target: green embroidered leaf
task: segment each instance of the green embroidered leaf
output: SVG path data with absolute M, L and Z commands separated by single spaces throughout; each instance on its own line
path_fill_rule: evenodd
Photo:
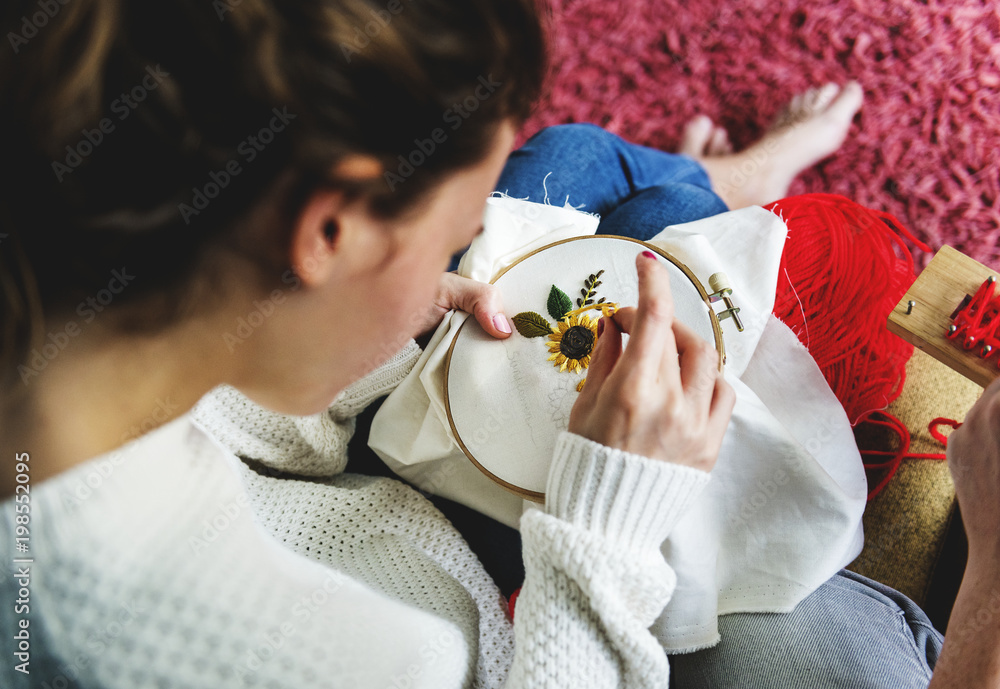
M 547 306 L 549 315 L 557 321 L 562 319 L 566 313 L 572 310 L 572 301 L 569 296 L 554 285 L 553 284 L 548 297 Z
M 511 319 L 519 333 L 526 338 L 533 338 L 546 336 L 552 332 L 551 327 L 545 318 L 534 312 L 521 312 Z

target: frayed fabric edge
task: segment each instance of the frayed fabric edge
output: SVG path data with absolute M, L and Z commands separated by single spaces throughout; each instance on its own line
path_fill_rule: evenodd
M 715 638 L 711 641 L 701 644 L 697 644 L 693 646 L 676 649 L 672 648 L 666 651 L 668 656 L 681 655 L 685 655 L 716 647 L 721 641 L 721 635 L 716 634 Z
M 601 218 L 600 214 L 590 212 L 582 210 L 586 204 L 581 204 L 577 206 L 572 205 L 569 201 L 569 195 L 567 195 L 561 208 L 576 211 L 600 220 Z M 490 194 L 490 198 L 499 198 L 523 201 L 533 203 L 540 203 L 538 202 L 530 201 L 530 197 L 521 198 L 511 196 L 505 192 L 495 191 Z M 554 173 L 550 172 L 542 180 L 543 189 L 545 194 L 542 202 L 540 202 L 542 205 L 553 206 L 549 198 L 547 186 L 547 179 Z

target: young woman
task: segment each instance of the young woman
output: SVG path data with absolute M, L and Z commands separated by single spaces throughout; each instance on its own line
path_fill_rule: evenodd
M 465 308 L 498 338 L 510 333 L 495 291 L 441 272 L 478 231 L 484 199 L 494 186 L 542 76 L 544 53 L 537 16 L 529 0 L 231 0 L 142 4 L 131 0 L 76 0 L 64 3 L 12 2 L 3 12 L 12 51 L 0 58 L 0 121 L 8 138 L 0 203 L 0 331 L 3 335 L 2 442 L 5 528 L 0 543 L 12 563 L 3 581 L 5 652 L 3 687 L 260 687 L 666 686 L 669 662 L 646 628 L 672 595 L 672 574 L 657 548 L 709 477 L 734 399 L 703 344 L 672 317 L 668 281 L 654 260 L 636 256 L 641 303 L 607 320 L 585 389 L 552 465 L 545 510 L 526 515 L 522 527 L 527 576 L 513 626 L 489 577 L 447 520 L 403 483 L 344 475 L 344 445 L 281 444 L 293 417 L 328 411 L 332 438 L 348 438 L 354 414 L 405 375 L 417 349 L 410 337 L 429 331 L 449 308 Z M 257 435 L 255 447 L 224 447 L 187 413 L 202 396 L 224 382 L 246 397 L 231 397 Z M 690 157 L 717 157 L 703 166 L 718 179 L 735 160 L 703 122 L 689 130 Z M 821 126 L 845 128 L 852 114 L 850 90 L 836 98 L 812 96 Z M 256 461 L 277 445 L 307 479 L 278 478 Z

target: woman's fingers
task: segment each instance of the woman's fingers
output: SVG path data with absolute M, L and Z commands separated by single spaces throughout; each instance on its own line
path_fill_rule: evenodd
M 685 395 L 691 402 L 696 410 L 707 418 L 716 388 L 716 382 L 720 375 L 718 368 L 718 351 L 688 326 L 675 320 L 673 324 L 673 329 L 679 360 L 681 382 Z
M 621 354 L 622 343 L 621 330 L 612 318 L 602 318 L 599 325 L 601 332 L 593 351 L 584 389 L 581 394 L 590 397 L 597 394 L 604 382 L 613 370 Z
M 474 315 L 479 324 L 494 338 L 504 339 L 511 335 L 510 324 L 503 312 L 503 306 L 500 291 L 495 285 L 480 282 L 446 272 L 442 277 L 439 305 L 449 310 L 455 308 Z
M 675 388 L 680 382 L 677 360 L 677 351 L 672 327 L 674 312 L 669 275 L 652 252 L 644 251 L 636 257 L 639 288 L 639 299 L 628 347 L 623 356 L 631 373 L 641 377 L 651 376 L 664 382 L 668 387 Z
M 949 436 L 947 446 L 948 465 L 951 471 L 969 542 L 970 554 L 975 552 L 980 560 L 986 555 L 1000 562 L 1000 502 L 996 499 L 1000 490 L 1000 379 L 987 387 L 980 398 L 966 415 L 963 424 Z
M 612 315 L 611 318 L 616 324 L 622 333 L 631 334 L 634 328 L 636 316 L 636 311 L 635 307 L 625 307 L 617 309 Z
M 735 402 L 735 393 L 718 371 L 718 352 L 688 327 L 674 320 L 669 273 L 655 258 L 637 257 L 639 283 L 639 305 L 618 310 L 612 317 L 603 319 L 604 326 L 591 360 L 587 382 L 571 413 L 569 429 L 602 444 L 656 459 L 683 464 L 707 471 L 714 466 Z M 622 333 L 630 335 L 628 347 L 622 352 Z
M 714 384 L 707 426 L 707 433 L 709 438 L 714 438 L 718 441 L 712 449 L 712 455 L 717 456 L 727 429 L 729 425 L 736 401 L 735 391 L 722 374 L 718 374 Z

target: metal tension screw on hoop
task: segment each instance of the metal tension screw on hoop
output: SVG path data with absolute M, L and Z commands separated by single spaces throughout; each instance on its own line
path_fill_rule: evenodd
M 710 276 L 709 281 L 709 287 L 714 291 L 708 295 L 711 303 L 722 301 L 727 308 L 716 313 L 716 317 L 720 322 L 727 318 L 732 318 L 739 332 L 744 332 L 744 327 L 738 315 L 740 308 L 735 306 L 731 298 L 732 290 L 728 282 L 727 276 L 723 273 L 719 272 Z

